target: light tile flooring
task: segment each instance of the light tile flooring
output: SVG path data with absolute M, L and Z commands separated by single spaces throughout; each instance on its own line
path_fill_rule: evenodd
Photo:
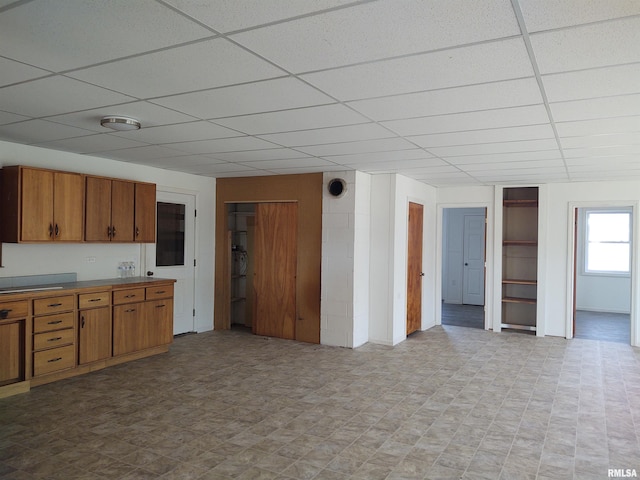
M 418 333 L 394 348 L 372 345 L 353 350 L 259 337 L 240 332 L 213 332 L 177 338 L 169 353 L 33 389 L 30 393 L 0 400 L 0 478 L 7 479 L 312 479 L 317 480 L 340 479 L 607 479 L 607 468 L 640 468 L 640 350 L 627 345 L 579 339 L 540 338 L 512 333 L 495 333 L 447 325 Z

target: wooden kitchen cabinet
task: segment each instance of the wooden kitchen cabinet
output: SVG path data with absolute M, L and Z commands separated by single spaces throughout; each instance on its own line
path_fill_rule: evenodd
M 52 241 L 71 242 L 81 242 L 83 238 L 84 210 L 84 176 L 80 174 L 17 166 L 11 166 L 2 168 L 2 207 L 0 214 L 3 226 L 2 241 L 14 243 L 23 242 L 48 242 Z
M 78 363 L 81 365 L 112 357 L 112 331 L 111 310 L 109 306 L 79 311 L 78 346 Z
M 0 386 L 18 383 L 25 380 L 26 371 L 25 340 L 26 330 L 29 312 L 28 300 L 15 301 L 0 302 Z
M 134 241 L 142 243 L 155 243 L 156 229 L 156 184 L 135 183 L 135 218 Z
M 135 186 L 133 182 L 98 177 L 86 176 L 86 191 L 85 240 L 93 242 L 134 242 L 134 220 Z
M 145 303 L 145 317 L 144 322 L 146 331 L 149 332 L 147 348 L 170 344 L 173 340 L 173 299 L 163 299 L 159 300 L 149 301 Z
M 144 302 L 139 302 L 113 306 L 113 355 L 116 356 L 134 352 L 144 349 L 147 342 L 144 337 L 146 336 L 144 320 Z
M 33 299 L 33 306 L 33 376 L 36 377 L 76 367 L 75 336 L 75 323 L 74 319 L 75 305 L 75 294 L 71 293 L 52 297 Z

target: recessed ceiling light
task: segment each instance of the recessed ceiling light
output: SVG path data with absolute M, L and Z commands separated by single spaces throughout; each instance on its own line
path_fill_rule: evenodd
M 139 121 L 131 118 L 118 116 L 106 116 L 101 119 L 100 124 L 104 127 L 120 131 L 126 131 L 137 130 L 141 128 L 141 125 Z

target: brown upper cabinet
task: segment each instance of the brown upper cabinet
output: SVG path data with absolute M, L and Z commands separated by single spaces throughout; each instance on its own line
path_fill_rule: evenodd
M 144 243 L 155 243 L 156 227 L 156 184 L 135 183 L 135 218 L 134 241 Z
M 85 240 L 95 242 L 133 242 L 134 232 L 134 217 L 135 183 L 107 178 L 86 176 L 86 205 Z
M 48 242 L 52 241 L 73 242 L 81 242 L 83 238 L 84 190 L 84 177 L 80 174 L 17 166 L 11 166 L 2 168 L 2 206 L 0 212 L 3 228 L 2 241 L 14 243 L 23 242 Z

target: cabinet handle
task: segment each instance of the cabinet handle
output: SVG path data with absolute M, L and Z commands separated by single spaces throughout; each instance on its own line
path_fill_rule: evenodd
M 88 300 L 90 302 L 95 302 L 100 301 L 103 299 L 99 297 L 100 298 L 96 298 Z
M 164 291 L 157 291 L 154 293 L 158 294 L 162 294 L 166 292 Z
M 62 303 L 56 303 L 52 304 L 49 304 L 48 307 L 57 307 L 62 306 Z
M 11 311 L 13 310 L 11 309 L 3 309 L 1 310 L 0 311 L 0 319 L 6 319 Z
M 58 225 L 56 222 L 55 229 L 55 237 L 59 237 L 60 230 Z
M 81 316 L 81 328 L 84 328 L 85 324 L 85 317 L 83 316 Z
M 164 304 L 160 304 L 162 305 L 157 305 L 156 308 L 161 308 L 167 306 Z
M 62 360 L 62 357 L 58 357 L 53 359 L 48 360 L 48 363 L 51 363 L 56 362 Z
M 51 338 L 46 341 L 51 342 L 62 340 L 61 339 L 63 338 L 61 337 L 54 337 L 56 338 Z
M 110 227 L 112 228 L 112 237 L 115 237 L 116 235 L 116 230 L 115 226 Z
M 107 234 L 110 239 L 112 236 L 112 228 L 113 227 L 109 226 L 107 228 Z
M 125 313 L 135 312 L 136 311 L 135 307 L 134 309 L 129 309 L 125 310 Z
M 136 227 L 135 231 L 135 235 L 137 238 L 140 234 L 140 232 L 139 227 Z
M 49 226 L 49 236 L 52 237 L 53 237 L 53 233 L 54 231 L 53 226 L 51 223 Z
M 135 294 L 130 294 L 128 295 L 127 295 L 123 298 L 133 298 L 137 295 Z
M 50 325 L 53 325 L 62 323 L 62 320 L 54 320 L 56 321 L 51 321 L 46 324 Z

